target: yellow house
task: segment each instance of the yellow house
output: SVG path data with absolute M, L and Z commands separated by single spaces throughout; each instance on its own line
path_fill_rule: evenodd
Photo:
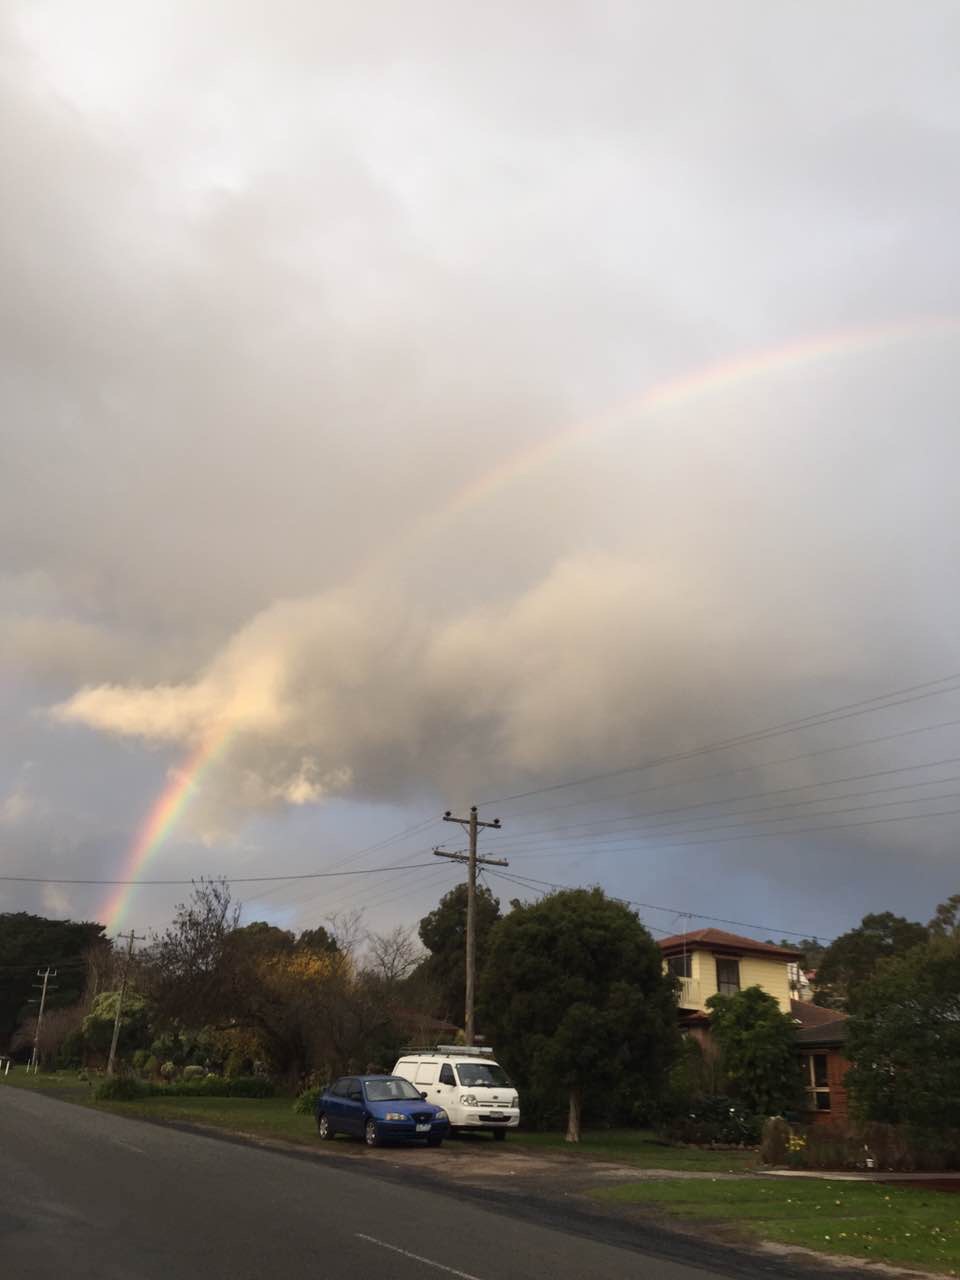
M 664 969 L 678 979 L 678 1003 L 682 1022 L 690 1026 L 704 1023 L 709 1015 L 705 1004 L 715 994 L 728 995 L 755 985 L 774 997 L 784 1013 L 791 1013 L 790 967 L 802 959 L 801 953 L 720 930 L 710 928 L 665 938 L 659 943 L 664 959 Z

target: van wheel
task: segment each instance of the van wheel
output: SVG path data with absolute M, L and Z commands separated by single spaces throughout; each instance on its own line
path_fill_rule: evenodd
M 502 1130 L 498 1129 L 493 1131 L 493 1137 L 495 1141 L 502 1142 L 506 1140 L 507 1135 L 506 1130 Z
M 317 1127 L 319 1136 L 321 1140 L 332 1140 L 335 1135 L 334 1131 L 326 1115 L 322 1114 L 317 1116 Z

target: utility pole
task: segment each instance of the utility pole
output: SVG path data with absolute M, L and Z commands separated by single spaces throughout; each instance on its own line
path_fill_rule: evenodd
M 438 848 L 434 849 L 435 855 L 466 864 L 468 869 L 467 886 L 466 957 L 465 1004 L 464 1030 L 466 1045 L 472 1046 L 474 1041 L 475 970 L 476 966 L 476 884 L 478 864 L 504 866 L 510 865 L 505 859 L 479 857 L 477 851 L 479 828 L 501 829 L 500 818 L 487 822 L 478 820 L 477 805 L 472 805 L 468 819 L 454 817 L 449 809 L 444 815 L 444 821 L 455 822 L 464 827 L 469 837 L 468 853 L 444 851 Z
M 51 970 L 49 963 L 44 971 L 37 970 L 37 976 L 42 977 L 43 981 L 34 1039 L 34 1043 L 30 1062 L 28 1070 L 31 1066 L 35 1075 L 38 1071 L 39 1051 L 39 1041 L 50 977 L 57 976 L 57 970 Z
M 115 1059 L 119 1036 L 123 1002 L 128 978 L 129 969 L 135 940 L 144 940 L 144 938 L 136 936 L 132 928 L 128 936 L 128 944 L 118 996 L 114 1027 L 107 1065 L 107 1075 L 111 1077 L 114 1073 Z

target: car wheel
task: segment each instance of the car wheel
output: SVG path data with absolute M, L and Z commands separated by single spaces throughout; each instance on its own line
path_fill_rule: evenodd
M 381 1142 L 376 1123 L 373 1119 L 368 1119 L 365 1125 L 364 1134 L 364 1138 L 365 1142 L 368 1147 L 378 1147 Z
M 430 1147 L 439 1147 L 443 1140 L 441 1135 L 430 1135 L 427 1139 L 427 1145 Z
M 506 1140 L 507 1135 L 506 1130 L 493 1130 L 493 1137 L 495 1141 L 502 1142 Z
M 335 1137 L 335 1132 L 328 1118 L 325 1114 L 318 1114 L 317 1119 L 317 1129 L 321 1140 L 331 1140 Z

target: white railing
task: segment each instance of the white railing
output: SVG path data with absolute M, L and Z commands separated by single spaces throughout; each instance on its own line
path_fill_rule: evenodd
M 702 1008 L 701 987 L 700 982 L 691 978 L 681 977 L 678 981 L 678 1003 L 680 1007 L 698 1009 Z

